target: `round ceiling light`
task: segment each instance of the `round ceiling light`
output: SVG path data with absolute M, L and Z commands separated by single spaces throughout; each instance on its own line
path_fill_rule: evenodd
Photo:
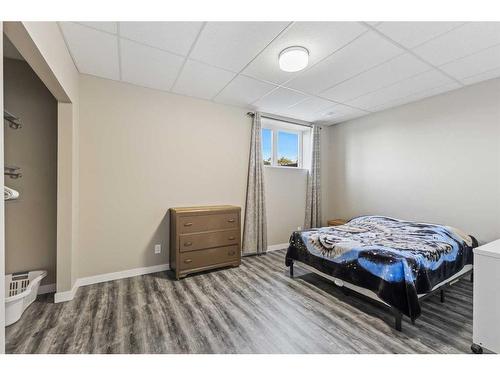
M 309 56 L 309 52 L 305 47 L 295 46 L 284 49 L 279 55 L 279 63 L 280 69 L 286 72 L 296 72 L 304 69 L 308 64 Z

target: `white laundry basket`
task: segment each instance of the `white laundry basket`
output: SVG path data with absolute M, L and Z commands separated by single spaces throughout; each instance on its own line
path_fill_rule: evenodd
M 6 275 L 5 285 L 6 289 L 5 294 L 5 325 L 8 326 L 18 321 L 22 314 L 31 303 L 36 299 L 39 286 L 43 278 L 47 276 L 47 271 L 41 270 L 43 271 L 33 271 L 21 273 L 10 274 Z

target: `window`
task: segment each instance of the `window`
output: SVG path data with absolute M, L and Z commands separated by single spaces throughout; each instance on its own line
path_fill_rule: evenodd
M 262 155 L 264 165 L 269 166 L 279 167 L 302 168 L 302 153 L 303 133 L 310 130 L 298 125 L 293 125 L 279 121 L 266 119 L 262 124 Z
M 282 131 L 277 131 L 277 164 L 280 166 L 299 167 L 299 133 L 294 133 Z
M 264 165 L 271 165 L 272 161 L 272 130 L 268 129 L 262 129 L 262 153 Z

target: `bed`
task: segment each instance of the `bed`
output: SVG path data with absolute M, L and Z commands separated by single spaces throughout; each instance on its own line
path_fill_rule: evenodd
M 340 226 L 317 228 L 292 233 L 285 260 L 286 266 L 290 268 L 290 276 L 293 277 L 293 267 L 295 262 L 299 262 L 302 267 L 319 274 L 331 280 L 346 291 L 353 291 L 390 308 L 395 318 L 395 329 L 402 331 L 402 315 L 408 316 L 413 323 L 421 315 L 420 301 L 440 291 L 442 303 L 445 297 L 445 288 L 468 274 L 472 275 L 473 248 L 477 246 L 476 239 L 455 228 L 435 224 L 411 222 L 383 216 L 362 216 L 353 219 Z

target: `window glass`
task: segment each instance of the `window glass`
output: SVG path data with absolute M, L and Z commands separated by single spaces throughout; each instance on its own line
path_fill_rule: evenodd
M 293 133 L 282 131 L 278 131 L 277 148 L 277 163 L 279 166 L 298 167 L 299 153 L 299 136 L 297 133 Z
M 264 129 L 266 128 L 262 129 L 262 153 L 263 161 L 265 165 L 271 165 L 272 159 L 272 133 L 271 129 Z

